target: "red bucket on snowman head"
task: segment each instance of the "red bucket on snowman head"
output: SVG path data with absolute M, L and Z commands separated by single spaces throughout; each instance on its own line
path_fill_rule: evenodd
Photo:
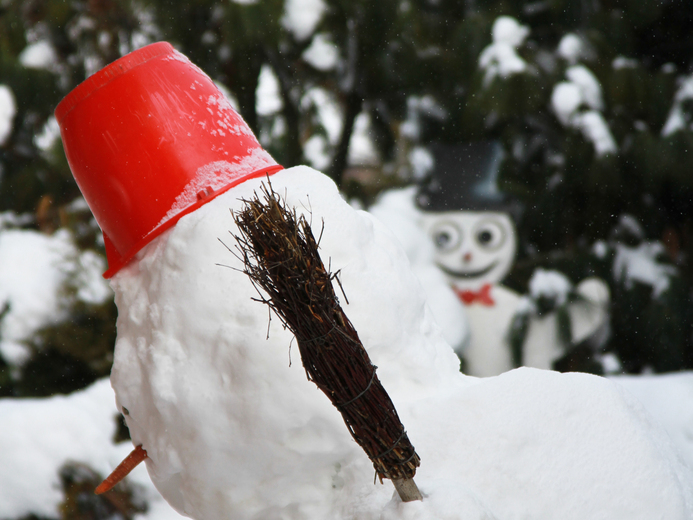
M 166 42 L 159 42 L 139 49 L 117 60 L 87 79 L 67 95 L 55 110 L 67 159 L 77 183 L 103 232 L 109 266 L 103 277 L 109 278 L 125 265 L 150 241 L 172 226 L 182 217 L 234 186 L 250 178 L 271 174 L 282 169 L 260 145 L 250 129 L 206 74 Z

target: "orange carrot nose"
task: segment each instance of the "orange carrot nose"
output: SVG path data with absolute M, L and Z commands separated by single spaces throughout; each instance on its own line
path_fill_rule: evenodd
M 123 479 L 140 463 L 147 458 L 147 452 L 139 444 L 116 468 L 95 490 L 95 494 L 101 494 L 110 490 Z

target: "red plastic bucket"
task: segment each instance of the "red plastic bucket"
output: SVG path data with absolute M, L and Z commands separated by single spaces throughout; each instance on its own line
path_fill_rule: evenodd
M 115 61 L 80 84 L 61 101 L 55 111 L 69 165 L 80 189 L 103 232 L 109 266 L 103 277 L 109 278 L 130 261 L 140 249 L 187 214 L 234 186 L 250 178 L 271 174 L 282 169 L 261 146 L 243 119 L 231 106 L 207 75 L 165 41 L 141 48 Z

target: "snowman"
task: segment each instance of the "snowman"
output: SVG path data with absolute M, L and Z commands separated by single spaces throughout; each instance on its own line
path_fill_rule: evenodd
M 417 204 L 424 210 L 421 223 L 435 246 L 434 262 L 443 273 L 465 307 L 471 330 L 468 344 L 458 351 L 465 360 L 467 373 L 477 376 L 497 375 L 519 365 L 550 369 L 553 362 L 565 354 L 565 346 L 561 344 L 555 312 L 538 316 L 530 301 L 501 283 L 512 268 L 517 249 L 517 237 L 514 222 L 521 209 L 497 189 L 497 175 L 504 151 L 498 142 L 473 142 L 461 146 L 434 146 L 435 167 L 431 177 L 418 193 Z M 587 278 L 574 288 L 578 302 L 568 306 L 571 328 L 570 344 L 576 344 L 604 330 L 607 321 L 608 287 L 599 278 Z M 537 298 L 544 295 L 562 298 L 571 290 L 570 282 L 559 274 L 538 270 L 530 282 L 530 295 Z M 510 339 L 512 325 L 525 322 L 526 331 L 521 356 L 513 355 Z
M 611 382 L 594 376 L 523 369 L 482 381 L 459 373 L 459 360 L 437 329 L 404 253 L 389 231 L 369 214 L 349 207 L 330 178 L 306 166 L 283 169 L 262 149 L 248 127 L 204 73 L 164 41 L 128 54 L 86 80 L 63 100 L 55 111 L 70 167 L 103 232 L 109 268 L 105 274 L 114 289 L 118 313 L 116 346 L 111 380 L 117 408 L 125 418 L 135 449 L 100 492 L 144 459 L 153 484 L 179 513 L 200 520 L 243 519 L 466 519 L 535 518 L 686 519 L 693 515 L 693 484 L 661 431 L 641 415 L 636 403 Z M 291 346 L 294 339 L 268 312 L 229 246 L 238 229 L 231 213 L 242 211 L 248 199 L 270 185 L 286 204 L 320 229 L 320 258 L 338 277 L 347 297 L 342 303 L 423 462 L 415 477 L 424 499 L 403 503 L 389 482 L 374 483 L 373 466 L 353 440 L 339 414 L 307 377 Z

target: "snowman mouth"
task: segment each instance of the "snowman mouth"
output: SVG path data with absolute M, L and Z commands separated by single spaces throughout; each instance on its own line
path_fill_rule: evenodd
M 459 271 L 453 270 L 442 265 L 438 263 L 438 267 L 449 276 L 468 279 L 469 278 L 477 278 L 482 276 L 488 273 L 494 269 L 498 265 L 498 261 L 495 261 L 490 264 L 482 269 L 471 271 Z

